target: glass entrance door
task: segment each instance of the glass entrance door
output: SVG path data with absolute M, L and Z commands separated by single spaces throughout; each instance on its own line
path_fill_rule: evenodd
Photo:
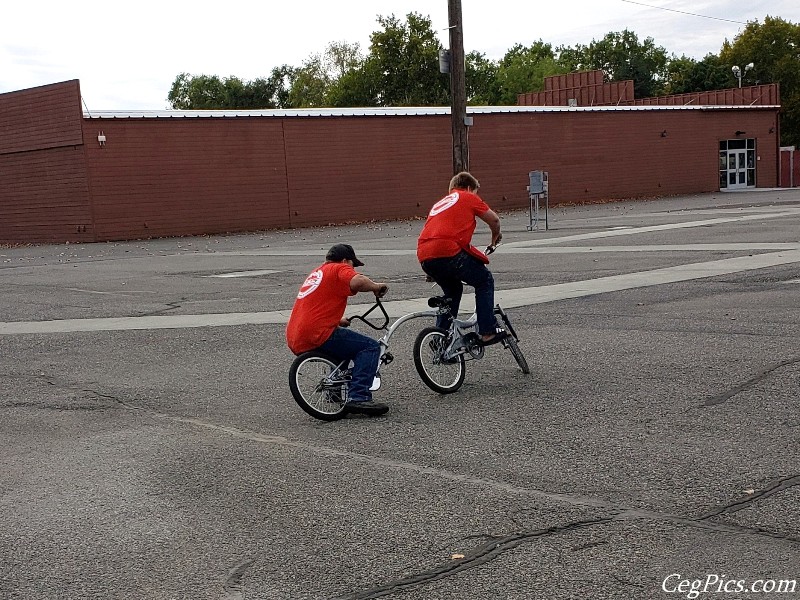
M 746 171 L 746 151 L 742 150 L 728 150 L 728 189 L 747 188 Z
M 732 190 L 755 187 L 755 139 L 737 139 L 720 142 L 719 156 L 720 162 L 719 168 L 720 182 L 720 189 Z

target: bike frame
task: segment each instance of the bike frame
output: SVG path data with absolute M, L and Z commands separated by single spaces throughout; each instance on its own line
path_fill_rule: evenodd
M 391 320 L 379 298 L 376 297 L 375 304 L 363 314 L 350 316 L 349 321 L 360 320 L 373 329 L 387 332 L 378 341 L 381 350 L 379 366 L 370 391 L 377 391 L 381 386 L 380 368 L 392 362 L 393 357 L 389 350 L 391 338 L 400 327 L 409 321 L 420 318 L 430 318 L 450 314 L 449 306 L 443 302 L 439 307 L 428 310 L 412 312 L 402 316 L 389 325 Z M 477 336 L 477 314 L 473 313 L 468 319 L 453 318 L 449 329 L 448 344 L 442 355 L 443 360 L 450 360 L 460 356 L 467 360 L 481 359 L 484 355 L 484 348 L 476 340 L 469 340 L 470 335 Z M 349 379 L 349 359 L 341 362 L 320 384 L 326 387 L 337 388 Z M 371 322 L 366 317 L 378 308 L 383 316 L 383 321 L 379 326 Z M 510 324 L 498 304 L 495 308 L 495 314 L 501 315 L 510 329 Z M 512 328 L 511 332 L 516 339 L 516 334 Z
M 413 319 L 436 317 L 450 312 L 446 305 L 435 309 L 409 313 L 400 317 L 389 326 L 390 319 L 378 297 L 374 306 L 362 315 L 355 315 L 348 320 L 359 319 L 374 329 L 379 330 L 386 330 L 386 332 L 378 341 L 381 347 L 381 362 L 387 365 L 389 361 L 382 360 L 388 353 L 389 343 L 391 338 L 400 326 Z M 461 354 L 470 359 L 480 359 L 483 355 L 483 348 L 477 347 L 472 347 L 465 342 L 464 337 L 475 330 L 477 323 L 477 316 L 474 312 L 471 317 L 465 320 L 453 318 L 451 328 L 451 339 L 444 354 L 444 359 L 451 359 Z M 380 309 L 384 316 L 384 323 L 380 326 L 375 325 L 365 318 L 376 308 Z

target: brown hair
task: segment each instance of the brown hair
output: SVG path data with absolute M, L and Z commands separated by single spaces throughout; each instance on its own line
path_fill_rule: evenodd
M 450 180 L 449 191 L 456 189 L 466 189 L 476 191 L 481 187 L 477 179 L 467 171 L 463 171 L 458 173 Z

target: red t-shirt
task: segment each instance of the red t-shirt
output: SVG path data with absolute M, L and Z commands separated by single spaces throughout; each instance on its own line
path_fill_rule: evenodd
M 418 239 L 417 256 L 420 262 L 435 258 L 441 258 L 454 256 L 462 250 L 467 250 L 471 245 L 471 239 L 476 227 L 476 216 L 484 213 L 491 208 L 478 196 L 466 190 L 454 189 L 451 193 L 434 204 L 429 213 L 426 222 Z
M 348 297 L 356 294 L 350 287 L 351 280 L 358 274 L 353 267 L 345 263 L 326 262 L 309 274 L 299 291 L 286 329 L 286 341 L 293 354 L 299 354 L 317 348 L 327 340 L 338 326 L 346 308 Z

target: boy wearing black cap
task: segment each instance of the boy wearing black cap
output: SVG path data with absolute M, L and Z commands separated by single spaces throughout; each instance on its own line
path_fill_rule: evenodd
M 286 340 L 291 351 L 296 355 L 312 350 L 320 350 L 339 360 L 352 360 L 354 364 L 346 407 L 349 411 L 372 415 L 380 415 L 388 412 L 388 406 L 373 401 L 370 387 L 377 371 L 380 357 L 380 346 L 377 341 L 358 332 L 346 329 L 350 323 L 344 316 L 348 297 L 360 292 L 373 292 L 377 298 L 384 296 L 388 290 L 388 285 L 377 283 L 355 271 L 354 267 L 363 266 L 350 244 L 336 244 L 330 248 L 326 256 L 326 262 L 311 272 L 299 290 L 286 330 Z

